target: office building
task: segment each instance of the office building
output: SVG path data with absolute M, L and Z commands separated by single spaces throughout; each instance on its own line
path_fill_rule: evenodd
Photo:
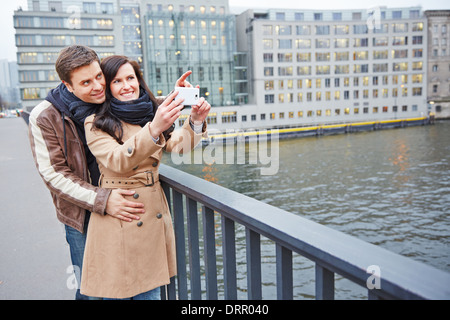
M 117 0 L 97 0 L 83 1 L 77 0 L 61 1 L 28 0 L 28 10 L 18 10 L 14 12 L 14 25 L 16 32 L 17 59 L 20 85 L 20 94 L 24 110 L 30 110 L 46 97 L 48 91 L 58 85 L 60 81 L 54 67 L 55 62 L 61 49 L 71 44 L 80 44 L 92 47 L 102 58 L 112 54 L 123 54 L 123 46 L 121 19 Z
M 232 110 L 228 107 L 223 118 L 228 124 L 228 113 L 235 112 L 232 121 L 237 128 L 266 128 L 381 120 L 427 116 L 426 96 L 427 76 L 426 68 L 427 60 L 427 21 L 419 7 L 399 8 L 380 7 L 367 10 L 298 10 L 272 9 L 261 11 L 249 10 L 237 16 L 237 49 L 249 53 L 249 104 Z
M 429 10 L 424 12 L 428 20 L 428 79 L 428 99 L 429 107 L 435 114 L 436 118 L 450 118 L 450 10 Z

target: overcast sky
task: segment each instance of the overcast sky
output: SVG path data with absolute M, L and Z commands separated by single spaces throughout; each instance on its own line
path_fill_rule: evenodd
M 450 9 L 450 4 L 448 0 L 383 0 L 373 1 L 371 0 L 356 2 L 356 6 L 354 0 L 316 0 L 309 3 L 308 1 L 290 0 L 228 0 L 233 13 L 237 13 L 240 11 L 239 7 L 252 8 L 283 8 L 318 9 L 366 9 L 379 6 L 398 7 L 421 6 L 423 10 L 438 9 Z M 25 9 L 27 8 L 27 0 L 2 0 L 0 15 L 0 59 L 7 59 L 11 61 L 16 61 L 16 51 L 14 35 L 15 35 L 15 30 L 13 26 L 13 12 L 20 6 Z M 163 0 L 168 3 L 170 0 Z

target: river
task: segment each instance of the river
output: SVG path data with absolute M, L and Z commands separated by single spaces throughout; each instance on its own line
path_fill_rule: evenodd
M 175 165 L 172 158 L 166 155 L 163 162 L 169 165 L 285 210 L 400 254 L 450 272 L 450 165 L 450 121 L 439 121 L 432 125 L 327 136 L 279 139 L 279 171 L 273 175 L 261 175 L 261 165 L 257 164 L 190 164 Z M 314 263 L 294 253 L 294 299 L 314 298 Z M 262 245 L 263 298 L 276 299 L 275 274 L 275 246 L 265 238 Z M 367 291 L 336 274 L 336 299 L 366 299 Z M 238 272 L 245 272 L 245 234 L 237 230 L 238 245 L 237 250 Z M 239 297 L 246 299 L 246 278 L 238 276 Z

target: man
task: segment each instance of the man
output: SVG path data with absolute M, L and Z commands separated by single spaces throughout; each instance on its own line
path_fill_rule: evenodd
M 38 171 L 51 193 L 59 221 L 65 225 L 66 239 L 69 245 L 71 258 L 78 284 L 80 283 L 83 257 L 88 223 L 91 211 L 95 214 L 107 214 L 125 221 L 139 220 L 138 214 L 144 213 L 143 204 L 126 200 L 125 196 L 132 196 L 134 191 L 119 189 L 106 189 L 98 187 L 99 173 L 98 167 L 94 157 L 87 146 L 84 131 L 84 119 L 95 112 L 98 107 L 105 101 L 105 81 L 100 66 L 100 62 L 96 52 L 86 46 L 74 45 L 61 50 L 55 65 L 56 70 L 62 82 L 57 88 L 51 90 L 45 100 L 35 107 L 32 111 L 29 118 L 29 135 L 32 152 Z M 191 86 L 185 79 L 191 72 L 187 72 L 177 82 L 177 86 Z M 88 297 L 81 295 L 77 288 L 76 299 L 87 299 Z

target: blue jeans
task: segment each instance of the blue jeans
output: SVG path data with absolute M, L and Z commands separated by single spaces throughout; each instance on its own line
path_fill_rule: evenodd
M 160 287 L 148 291 L 140 294 L 139 294 L 133 297 L 123 299 L 119 299 L 103 298 L 103 300 L 160 300 L 160 293 L 161 295 Z
M 79 289 L 81 282 L 81 273 L 83 265 L 83 259 L 87 233 L 87 228 L 89 220 L 90 215 L 88 212 L 86 215 L 84 229 L 84 233 L 81 233 L 77 230 L 69 226 L 65 225 L 66 236 L 66 240 L 69 245 L 71 259 L 75 274 L 78 286 L 75 297 L 76 300 L 87 300 L 91 298 L 80 293 Z

